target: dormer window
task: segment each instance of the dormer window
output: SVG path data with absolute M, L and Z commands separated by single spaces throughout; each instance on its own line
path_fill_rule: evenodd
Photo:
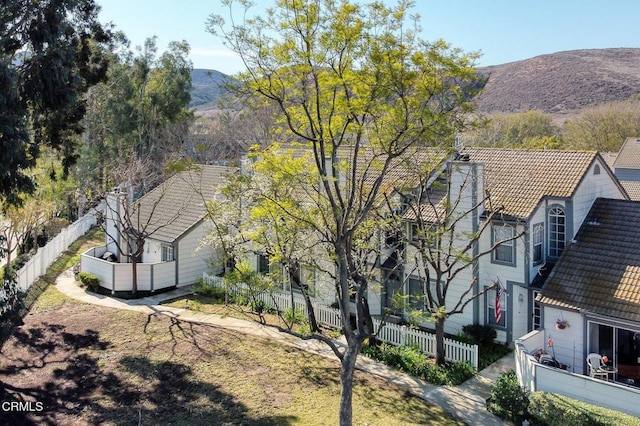
M 566 236 L 566 215 L 564 209 L 561 207 L 554 207 L 549 210 L 548 218 L 549 226 L 549 256 L 553 258 L 558 258 L 565 248 Z
M 544 249 L 543 251 L 544 231 L 544 223 L 538 223 L 533 225 L 532 232 L 532 243 L 533 247 L 532 256 L 534 266 L 543 262 L 543 257 Z

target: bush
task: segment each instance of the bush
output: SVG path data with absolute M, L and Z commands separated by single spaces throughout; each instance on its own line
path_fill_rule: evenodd
M 615 411 L 589 404 L 570 398 L 554 394 L 542 392 L 534 392 L 530 397 L 530 403 L 528 409 L 534 423 L 547 424 L 550 426 L 561 425 L 572 425 L 574 424 L 600 426 L 601 425 L 640 425 L 640 420 L 632 416 Z
M 522 422 L 527 414 L 529 402 L 529 396 L 527 390 L 520 386 L 515 371 L 511 371 L 501 374 L 491 390 L 490 397 L 487 408 L 499 417 L 517 424 Z
M 471 336 L 473 342 L 479 346 L 486 346 L 492 344 L 497 337 L 497 333 L 495 329 L 491 327 L 486 325 L 474 324 L 471 324 L 463 326 L 462 330 L 464 334 Z
M 218 300 L 224 300 L 224 290 L 217 287 L 212 284 L 205 281 L 204 279 L 200 278 L 195 283 L 192 290 L 194 294 L 207 297 L 212 297 Z
M 306 317 L 300 309 L 289 309 L 283 313 L 283 318 L 287 324 L 297 325 L 298 324 L 304 324 L 307 319 Z
M 416 346 L 395 346 L 384 343 L 379 345 L 363 345 L 361 351 L 365 355 L 375 360 L 380 361 L 389 366 L 397 368 L 406 373 L 423 379 L 433 384 L 440 385 L 457 385 L 467 380 L 473 376 L 474 370 L 470 364 L 461 362 L 449 363 L 444 366 L 437 366 L 424 354 Z
M 86 272 L 79 272 L 77 275 L 80 282 L 81 282 L 82 286 L 86 288 L 90 291 L 95 292 L 100 288 L 100 282 L 99 277 L 93 274 Z
M 266 311 L 266 306 L 264 302 L 262 300 L 256 299 L 252 299 L 249 305 L 252 312 L 259 314 L 261 314 Z

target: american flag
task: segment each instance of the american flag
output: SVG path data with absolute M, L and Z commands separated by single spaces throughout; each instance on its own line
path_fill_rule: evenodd
M 501 297 L 503 293 L 503 289 L 501 285 L 499 283 L 496 288 L 495 310 L 496 324 L 500 324 L 502 318 L 500 302 Z

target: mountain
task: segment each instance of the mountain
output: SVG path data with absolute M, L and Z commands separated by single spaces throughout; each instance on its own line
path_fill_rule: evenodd
M 478 110 L 484 113 L 504 113 L 523 112 L 535 109 L 559 117 L 575 114 L 582 109 L 610 102 L 623 101 L 640 93 L 640 49 L 632 48 L 611 48 L 568 51 L 545 55 L 500 65 L 478 68 L 478 72 L 488 79 L 484 91 L 476 98 Z M 231 77 L 216 71 L 194 69 L 192 75 L 193 86 L 191 107 L 195 107 L 199 112 L 204 113 L 218 108 L 217 101 L 225 91 L 220 87 L 221 83 L 230 81 Z
M 226 92 L 223 85 L 231 81 L 231 77 L 215 70 L 197 69 L 192 69 L 192 84 L 190 108 L 195 108 L 199 111 L 214 109 L 218 108 L 217 102 Z
M 640 93 L 640 49 L 632 48 L 611 48 L 567 51 L 544 55 L 520 61 L 494 66 L 478 68 L 478 72 L 488 78 L 485 88 L 477 99 L 478 111 L 485 113 L 500 112 L 504 113 L 523 112 L 534 109 L 557 116 L 567 115 L 575 113 L 584 108 L 610 102 L 623 101 Z

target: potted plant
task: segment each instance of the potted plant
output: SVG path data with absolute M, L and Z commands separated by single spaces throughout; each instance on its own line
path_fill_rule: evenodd
M 567 321 L 563 319 L 558 319 L 556 323 L 556 329 L 561 330 L 562 330 L 568 327 L 569 326 Z

